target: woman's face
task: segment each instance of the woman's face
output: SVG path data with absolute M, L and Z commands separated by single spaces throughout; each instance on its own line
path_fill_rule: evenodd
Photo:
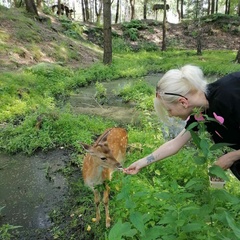
M 168 116 L 171 117 L 177 117 L 183 119 L 181 120 L 186 120 L 189 116 L 191 114 L 191 110 L 186 102 L 188 100 L 181 101 L 181 99 L 178 99 L 177 101 L 170 103 L 168 103 L 163 100 L 161 100 L 164 107 L 168 113 Z

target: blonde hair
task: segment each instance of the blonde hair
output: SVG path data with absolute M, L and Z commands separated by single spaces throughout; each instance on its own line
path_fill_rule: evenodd
M 174 69 L 167 71 L 159 81 L 156 88 L 156 93 L 161 96 L 160 100 L 157 96 L 154 100 L 154 107 L 157 113 L 161 120 L 166 121 L 166 110 L 162 104 L 161 99 L 162 99 L 166 102 L 171 103 L 177 100 L 179 96 L 164 94 L 165 93 L 171 93 L 180 95 L 184 96 L 190 92 L 202 91 L 206 93 L 207 82 L 204 77 L 204 75 L 202 71 L 199 67 L 191 65 L 186 65 L 179 69 Z

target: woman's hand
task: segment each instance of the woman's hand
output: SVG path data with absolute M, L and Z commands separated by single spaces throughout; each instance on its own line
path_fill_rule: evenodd
M 215 165 L 217 165 L 223 169 L 225 170 L 231 167 L 233 163 L 239 159 L 240 159 L 238 153 L 240 152 L 238 151 L 232 151 L 234 152 L 230 152 L 224 155 L 219 158 L 218 159 L 215 163 Z
M 123 172 L 127 174 L 133 175 L 138 173 L 140 170 L 141 169 L 138 162 L 135 162 L 128 167 L 123 169 Z

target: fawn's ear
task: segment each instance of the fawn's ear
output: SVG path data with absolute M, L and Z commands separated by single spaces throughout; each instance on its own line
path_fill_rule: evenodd
M 97 145 L 102 146 L 108 147 L 108 144 L 107 139 L 110 132 L 109 130 L 106 134 L 105 132 L 105 136 L 104 134 L 100 140 Z
M 89 149 L 92 147 L 90 145 L 80 142 L 80 144 L 84 149 L 85 151 L 89 152 Z

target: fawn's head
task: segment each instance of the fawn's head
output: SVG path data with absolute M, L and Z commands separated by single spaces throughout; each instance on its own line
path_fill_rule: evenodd
M 108 134 L 101 139 L 101 140 L 97 142 L 92 146 L 89 145 L 84 143 L 80 143 L 86 151 L 94 160 L 98 165 L 104 167 L 104 168 L 119 169 L 119 170 L 122 169 L 122 165 L 117 161 L 113 155 L 111 150 L 108 145 L 107 138 Z

